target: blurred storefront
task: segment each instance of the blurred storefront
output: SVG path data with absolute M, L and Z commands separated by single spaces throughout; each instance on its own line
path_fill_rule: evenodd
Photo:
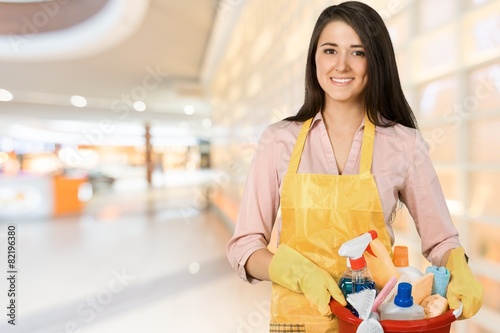
M 57 143 L 42 143 L 4 136 L 0 136 L 0 159 L 0 219 L 33 219 L 82 213 L 85 205 L 93 196 L 103 191 L 109 191 L 118 182 L 126 180 L 147 181 L 147 155 L 145 146 L 78 145 L 74 146 Z M 151 154 L 152 175 L 154 175 L 154 182 L 150 186 L 163 186 L 162 178 L 170 172 L 178 170 L 194 171 L 207 168 L 209 164 L 210 144 L 205 140 L 200 140 L 191 145 L 154 145 Z

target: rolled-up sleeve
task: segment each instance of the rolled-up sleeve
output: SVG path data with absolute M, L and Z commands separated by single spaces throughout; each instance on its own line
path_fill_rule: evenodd
M 275 144 L 273 128 L 271 127 L 266 128 L 260 138 L 258 145 L 250 167 L 240 205 L 234 234 L 227 246 L 227 256 L 232 267 L 243 280 L 252 284 L 260 281 L 248 275 L 245 270 L 245 264 L 250 255 L 257 250 L 267 247 L 270 241 L 272 229 L 274 224 L 279 206 L 279 181 L 275 151 Z
M 429 156 L 428 146 L 422 137 L 419 131 L 414 131 L 414 143 L 408 152 L 409 156 L 408 167 L 404 186 L 400 191 L 400 197 L 407 207 L 415 223 L 417 231 L 422 241 L 422 253 L 433 265 L 440 266 L 442 257 L 447 251 L 460 246 L 458 232 L 453 224 L 439 180 Z

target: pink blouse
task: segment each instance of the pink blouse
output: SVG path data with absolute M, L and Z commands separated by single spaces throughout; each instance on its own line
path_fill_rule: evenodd
M 434 265 L 439 266 L 444 253 L 460 245 L 458 233 L 452 222 L 438 178 L 428 154 L 428 146 L 419 131 L 399 125 L 389 127 L 376 127 L 372 169 L 378 189 L 387 229 L 394 245 L 394 237 L 391 218 L 399 200 L 405 204 L 413 218 L 422 243 L 422 254 Z M 302 125 L 298 122 L 280 121 L 267 127 L 260 138 L 250 169 L 241 201 L 234 234 L 227 247 L 227 256 L 232 266 L 242 279 L 254 284 L 259 281 L 247 275 L 244 266 L 249 256 L 258 249 L 265 248 L 269 244 L 274 223 L 278 223 L 278 233 L 281 229 L 281 217 L 278 213 L 282 181 L 287 169 L 292 151 Z M 313 120 L 304 148 L 298 171 L 300 173 L 338 174 L 337 165 L 333 151 L 321 113 L 319 112 Z M 360 154 L 364 125 L 364 121 L 355 135 L 343 174 L 359 174 Z

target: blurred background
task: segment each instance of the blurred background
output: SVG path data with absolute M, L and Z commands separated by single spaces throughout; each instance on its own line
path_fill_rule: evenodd
M 244 284 L 229 267 L 224 248 L 232 234 L 240 197 L 259 135 L 267 125 L 296 113 L 303 100 L 304 69 L 307 46 L 316 18 L 325 7 L 340 1 L 304 0 L 55 0 L 47 1 L 0 1 L 0 266 L 7 275 L 7 226 L 17 226 L 17 314 L 15 331 L 3 314 L 0 332 L 60 333 L 65 332 L 268 332 L 270 283 Z M 497 333 L 500 321 L 500 205 L 494 194 L 500 183 L 500 0 L 376 0 L 364 1 L 376 9 L 386 21 L 394 43 L 405 93 L 417 116 L 441 182 L 453 220 L 470 257 L 470 266 L 485 288 L 484 306 L 474 318 L 452 324 L 453 333 Z M 410 264 L 423 269 L 430 264 L 420 255 L 420 241 L 408 213 L 402 208 L 395 223 L 396 244 L 410 246 Z M 8 305 L 8 281 L 0 278 L 0 304 Z

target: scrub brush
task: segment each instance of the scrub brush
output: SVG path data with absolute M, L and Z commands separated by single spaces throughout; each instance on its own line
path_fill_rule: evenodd
M 347 295 L 347 300 L 354 308 L 359 314 L 359 318 L 363 320 L 357 329 L 356 333 L 384 333 L 383 329 L 378 320 L 377 319 L 377 315 L 371 311 L 375 300 L 376 290 L 372 289 L 365 289 L 357 293 Z
M 362 321 L 360 325 L 358 327 L 356 331 L 356 333 L 384 333 L 383 327 L 381 325 L 379 321 L 378 315 L 375 313 L 371 312 L 369 318 Z
M 376 290 L 372 289 L 364 289 L 359 292 L 347 295 L 347 300 L 354 308 L 359 314 L 359 318 L 364 320 L 368 318 L 371 312 L 375 298 Z
M 390 292 L 396 284 L 398 280 L 395 276 L 392 276 L 384 286 L 375 299 L 374 303 L 371 311 L 376 313 L 379 307 L 387 296 L 388 296 Z

